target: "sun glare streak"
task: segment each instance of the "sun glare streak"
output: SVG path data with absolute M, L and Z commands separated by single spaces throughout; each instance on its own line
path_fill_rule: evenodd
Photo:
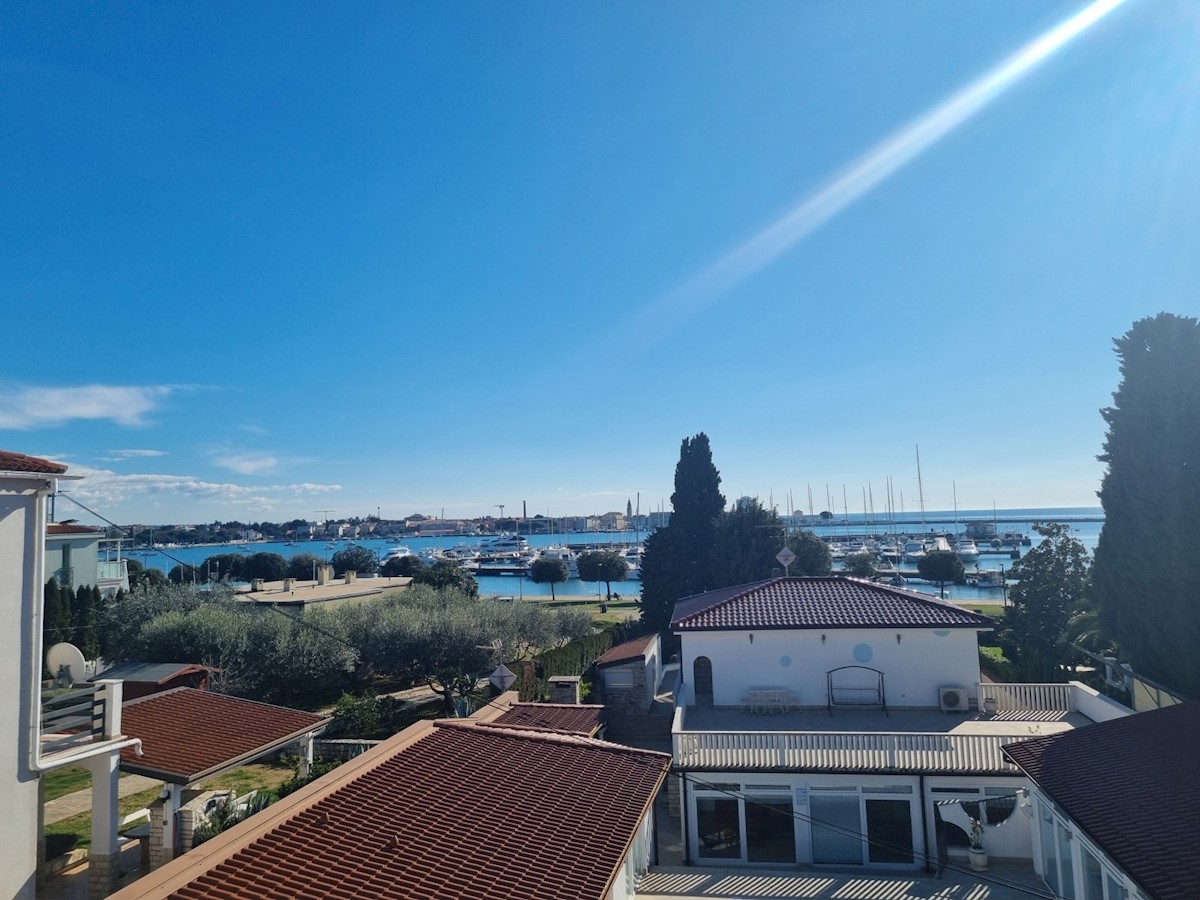
M 1079 35 L 1127 1 L 1123 0 L 1097 0 L 1020 48 L 1009 57 L 864 153 L 781 217 L 643 311 L 640 332 L 661 331 L 714 303 L 726 291 L 748 279 L 967 121 Z

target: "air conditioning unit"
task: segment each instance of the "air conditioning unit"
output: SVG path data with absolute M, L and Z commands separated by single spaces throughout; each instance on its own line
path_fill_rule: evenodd
M 969 712 L 969 694 L 965 688 L 951 687 L 940 687 L 939 692 L 939 704 L 942 712 Z

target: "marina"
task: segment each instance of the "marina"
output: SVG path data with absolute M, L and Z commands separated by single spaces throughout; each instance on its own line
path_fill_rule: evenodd
M 638 553 L 646 534 L 628 531 L 467 536 L 460 535 L 383 537 L 331 541 L 321 537 L 315 539 L 211 545 L 141 547 L 131 553 L 145 565 L 167 572 L 177 564 L 202 565 L 207 558 L 222 553 L 277 553 L 286 559 L 307 552 L 326 562 L 338 550 L 357 545 L 374 552 L 381 562 L 389 556 L 415 555 L 428 565 L 440 559 L 454 559 L 474 574 L 484 595 L 549 596 L 549 586 L 537 584 L 527 577 L 529 564 L 539 552 L 566 560 L 571 577 L 554 588 L 558 596 L 598 596 L 604 584 L 579 580 L 574 565 L 578 555 L 589 550 L 610 550 L 625 555 L 633 572 L 640 563 Z M 885 525 L 854 514 L 835 521 L 826 521 L 789 531 L 811 530 L 830 544 L 835 573 L 853 551 L 877 553 L 877 576 L 934 594 L 936 587 L 920 581 L 916 565 L 926 546 L 946 543 L 955 523 L 951 513 L 929 513 L 921 523 L 894 521 Z M 989 540 L 975 528 L 977 557 L 969 564 L 964 560 L 967 584 L 946 586 L 948 599 L 1003 603 L 1005 595 L 1004 573 L 1037 539 L 1032 526 L 1040 522 L 1069 522 L 1074 536 L 1093 552 L 1104 520 L 1090 507 L 1008 510 L 994 519 L 996 537 Z M 993 522 L 992 511 L 960 511 L 960 523 Z M 625 596 L 640 594 L 640 581 L 613 582 L 613 589 Z

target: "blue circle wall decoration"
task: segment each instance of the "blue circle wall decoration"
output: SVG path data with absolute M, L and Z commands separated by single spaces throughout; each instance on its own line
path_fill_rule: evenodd
M 790 666 L 792 662 L 790 655 L 784 655 L 780 657 L 779 662 L 780 665 L 785 668 Z
M 853 655 L 856 661 L 863 663 L 869 662 L 873 657 L 873 649 L 869 644 L 863 643 L 859 643 L 853 649 Z

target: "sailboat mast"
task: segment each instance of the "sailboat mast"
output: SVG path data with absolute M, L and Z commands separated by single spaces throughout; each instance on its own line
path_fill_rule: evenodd
M 916 445 L 916 459 L 918 478 L 919 506 L 920 510 L 922 529 L 924 532 L 926 524 L 926 518 L 923 491 L 923 485 L 920 460 L 919 451 L 919 445 Z

